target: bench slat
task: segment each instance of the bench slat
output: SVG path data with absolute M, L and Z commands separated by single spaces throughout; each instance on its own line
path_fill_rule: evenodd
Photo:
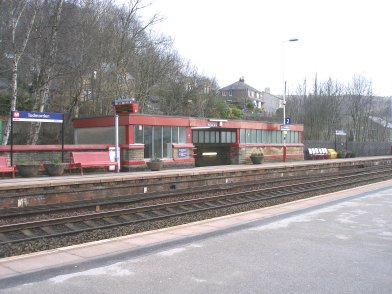
M 327 159 L 328 157 L 328 153 L 327 148 L 308 148 L 308 153 L 312 160 L 319 159 Z
M 12 173 L 12 178 L 15 178 L 15 166 L 11 166 L 8 164 L 8 160 L 7 157 L 3 156 L 0 156 L 0 173 Z
M 118 164 L 115 162 L 110 161 L 110 159 L 109 152 L 98 152 L 95 151 L 91 152 L 71 152 L 70 161 L 71 168 L 73 166 L 79 167 L 81 171 L 82 176 L 83 174 L 83 167 L 96 167 L 100 166 L 104 167 L 115 166 Z

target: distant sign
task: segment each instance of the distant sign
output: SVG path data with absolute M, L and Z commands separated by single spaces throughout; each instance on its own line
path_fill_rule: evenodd
M 188 149 L 186 148 L 179 148 L 178 151 L 178 157 L 180 158 L 187 157 L 188 155 Z
M 335 134 L 339 136 L 343 136 L 347 135 L 347 132 L 344 130 L 337 130 L 336 129 Z
M 64 118 L 64 114 L 62 113 L 37 112 L 19 111 L 13 111 L 12 116 L 12 120 L 15 121 L 37 122 L 46 122 L 59 123 L 63 123 Z
M 289 131 L 290 129 L 289 125 L 280 125 L 280 130 L 283 131 Z
M 291 118 L 289 117 L 285 117 L 285 125 L 290 125 L 291 123 Z
M 117 114 L 128 113 L 138 113 L 138 103 L 133 102 L 136 100 L 133 98 L 121 98 L 112 102 L 112 104 L 114 107 Z

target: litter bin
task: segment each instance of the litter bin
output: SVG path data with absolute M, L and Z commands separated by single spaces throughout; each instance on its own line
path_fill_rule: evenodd
M 108 148 L 110 160 L 111 162 L 115 162 L 115 152 L 116 148 L 114 147 L 110 147 Z M 109 170 L 113 171 L 117 169 L 116 168 L 115 166 L 111 166 L 110 165 Z M 120 157 L 120 148 L 117 149 L 118 153 L 117 152 L 119 159 Z M 120 169 L 121 162 L 120 164 L 120 162 L 118 163 L 119 167 L 118 168 Z
M 337 157 L 337 152 L 333 149 L 327 149 L 328 153 L 328 159 L 336 159 Z

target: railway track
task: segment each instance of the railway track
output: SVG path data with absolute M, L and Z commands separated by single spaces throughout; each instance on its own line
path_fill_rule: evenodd
M 196 189 L 177 190 L 168 192 L 154 193 L 144 193 L 132 195 L 126 194 L 118 195 L 112 198 L 88 200 L 86 201 L 77 201 L 65 203 L 31 206 L 19 208 L 14 208 L 0 209 L 0 216 L 5 220 L 15 218 L 19 216 L 26 217 L 34 217 L 38 215 L 47 215 L 64 212 L 72 210 L 85 210 L 96 211 L 126 205 L 139 205 L 159 200 L 168 201 L 172 199 L 187 198 L 203 193 L 214 194 L 225 193 L 228 189 L 232 190 L 242 190 L 246 187 L 254 187 L 267 188 L 284 183 L 288 184 L 301 182 L 313 179 L 325 178 L 326 174 L 313 174 L 315 175 L 297 176 L 274 178 L 267 178 L 262 180 L 203 187 Z M 371 171 L 374 167 L 363 167 L 353 170 L 340 171 L 328 176 L 334 179 L 348 175 L 354 175 L 360 173 Z
M 77 215 L 55 217 L 46 219 L 5 224 L 0 226 L 0 246 L 11 246 L 39 240 L 48 240 L 92 232 L 96 232 L 121 227 L 142 225 L 148 223 L 192 215 L 202 215 L 207 212 L 217 212 L 221 210 L 229 210 L 236 207 L 244 207 L 255 204 L 265 205 L 266 202 L 279 203 L 279 201 L 302 198 L 361 185 L 371 182 L 386 180 L 391 178 L 392 167 L 385 166 L 376 167 L 344 172 L 337 175 L 326 174 L 312 177 L 309 179 L 305 177 L 295 177 L 278 181 L 269 187 L 264 187 L 252 189 L 241 190 L 240 186 L 231 187 L 231 192 L 227 189 L 217 188 L 203 191 L 190 192 L 188 196 L 171 194 L 160 198 L 156 196 L 148 201 L 158 201 L 154 204 L 143 205 L 139 204 L 135 207 L 121 207 L 113 209 L 83 212 Z M 29 212 L 29 214 L 42 213 L 42 211 Z M 216 190 L 223 192 L 216 195 Z M 0 252 L 0 254 L 8 255 Z

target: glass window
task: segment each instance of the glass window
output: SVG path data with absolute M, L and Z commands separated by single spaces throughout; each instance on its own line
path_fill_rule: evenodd
M 282 143 L 283 142 L 282 138 L 283 136 L 283 132 L 281 131 L 277 131 L 277 143 Z
M 212 143 L 216 143 L 216 131 L 211 131 L 210 134 L 210 142 Z
M 204 143 L 210 143 L 210 135 L 211 135 L 210 131 L 205 131 L 204 134 L 205 135 L 204 139 Z
M 294 137 L 294 133 L 296 132 L 291 131 L 289 132 L 290 136 L 290 143 L 295 143 Z
M 277 131 L 271 131 L 271 143 L 277 143 Z
M 171 158 L 172 156 L 172 144 L 171 146 L 172 138 L 172 128 L 170 127 L 163 127 L 163 157 L 167 158 Z
M 256 134 L 257 140 L 256 138 L 257 143 L 262 143 L 262 130 L 258 130 L 257 129 Z
M 193 143 L 197 143 L 199 142 L 198 138 L 200 137 L 198 137 L 199 135 L 197 130 L 193 130 L 192 133 L 192 141 Z
M 78 144 L 113 144 L 115 140 L 115 131 L 114 127 L 97 127 L 93 128 L 79 128 L 75 138 Z M 125 144 L 125 126 L 119 126 L 119 144 Z
M 183 143 L 184 145 L 187 141 L 186 140 L 186 127 L 179 127 L 179 136 L 178 143 Z
M 236 143 L 236 133 L 237 135 L 236 131 L 232 131 L 232 138 L 231 143 Z
M 251 136 L 250 134 L 250 142 L 253 143 L 257 143 L 257 137 L 255 128 L 254 130 L 253 128 L 250 132 Z
M 227 132 L 225 131 L 221 131 L 221 143 L 227 143 Z
M 294 132 L 294 143 L 299 143 L 299 132 Z
M 143 144 L 143 126 L 141 125 L 135 125 L 134 128 L 134 133 L 135 139 L 134 138 L 135 142 L 134 140 L 135 143 L 139 143 Z
M 161 158 L 163 157 L 162 150 L 162 126 L 154 126 L 153 131 L 153 157 L 157 157 Z
M 147 158 L 151 158 L 152 156 L 152 126 L 144 126 L 144 141 L 143 143 L 145 144 L 144 151 L 144 157 Z
M 172 143 L 178 143 L 179 133 L 179 128 L 177 127 L 172 127 Z
M 263 138 L 265 138 L 265 143 L 271 143 L 272 141 L 272 132 L 270 131 L 263 131 L 266 133 L 263 134 Z M 264 135 L 265 134 L 265 137 Z
M 240 129 L 240 143 L 246 143 L 246 130 L 244 129 Z
M 204 143 L 204 131 L 200 131 L 202 130 L 198 131 L 198 143 Z
M 232 133 L 233 132 L 229 131 L 227 133 L 226 141 L 227 143 L 231 143 L 232 141 Z
M 251 130 L 250 129 L 246 129 L 246 143 L 251 143 Z

